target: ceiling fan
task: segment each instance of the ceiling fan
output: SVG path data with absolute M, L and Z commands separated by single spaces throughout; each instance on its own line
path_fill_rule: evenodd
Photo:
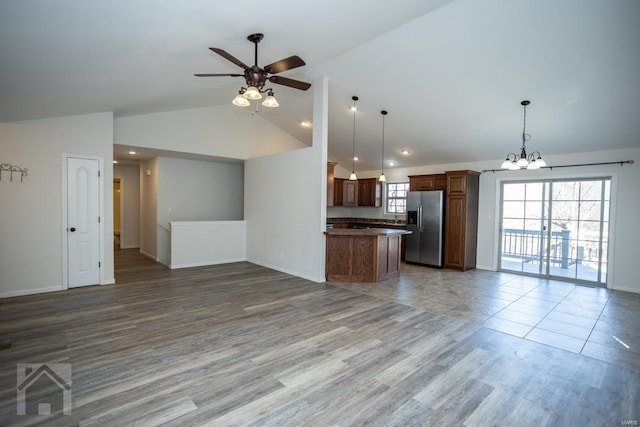
M 240 77 L 244 77 L 246 82 L 247 88 L 242 87 L 233 103 L 242 106 L 248 105 L 248 101 L 244 104 L 235 103 L 238 96 L 248 99 L 261 99 L 260 93 L 268 92 L 269 97 L 273 98 L 273 90 L 264 88 L 267 81 L 277 84 L 290 87 L 301 90 L 306 90 L 310 88 L 311 84 L 301 81 L 271 74 L 276 74 L 305 65 L 305 63 L 299 56 L 294 55 L 267 65 L 262 68 L 258 66 L 258 43 L 263 39 L 264 35 L 260 33 L 248 35 L 247 39 L 255 45 L 255 57 L 253 66 L 249 66 L 224 50 L 219 48 L 211 47 L 209 49 L 240 67 L 244 69 L 244 74 L 223 73 L 217 74 L 193 74 L 197 77 L 216 77 L 221 76 Z M 268 106 L 277 106 L 277 101 L 275 105 L 262 104 Z

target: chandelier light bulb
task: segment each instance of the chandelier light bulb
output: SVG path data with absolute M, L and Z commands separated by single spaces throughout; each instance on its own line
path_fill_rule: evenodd
M 253 86 L 249 86 L 243 95 L 246 98 L 252 100 L 257 100 L 262 99 L 262 96 L 257 88 Z
M 241 107 L 246 107 L 250 105 L 250 103 L 248 99 L 243 96 L 243 92 L 241 90 L 235 97 L 232 101 L 232 104 Z
M 262 103 L 263 106 L 271 108 L 278 107 L 279 105 L 271 90 L 269 90 L 268 95 Z
M 526 158 L 521 157 L 516 163 L 519 168 L 523 168 L 527 167 L 529 163 Z

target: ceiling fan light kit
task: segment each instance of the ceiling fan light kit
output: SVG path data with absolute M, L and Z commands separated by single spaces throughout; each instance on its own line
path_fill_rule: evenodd
M 263 106 L 271 108 L 277 107 L 280 105 L 279 104 L 274 95 L 272 90 L 268 90 L 268 95 L 262 103 Z
M 266 107 L 278 107 L 279 103 L 276 99 L 272 88 L 265 88 L 267 81 L 273 83 L 301 90 L 306 90 L 310 88 L 311 84 L 297 80 L 275 75 L 268 76 L 271 74 L 277 74 L 295 68 L 306 65 L 304 61 L 299 57 L 295 55 L 289 57 L 262 67 L 258 67 L 258 43 L 263 39 L 264 35 L 260 33 L 248 35 L 247 39 L 254 44 L 254 66 L 249 66 L 224 50 L 219 48 L 209 47 L 210 50 L 228 60 L 238 66 L 244 69 L 244 74 L 195 74 L 196 77 L 216 77 L 220 76 L 235 77 L 244 77 L 247 87 L 241 87 L 239 92 L 232 101 L 233 105 L 244 107 L 249 106 L 251 101 L 256 101 L 262 99 L 262 93 L 267 93 L 267 97 L 261 104 Z
M 240 90 L 239 92 L 233 100 L 232 103 L 233 104 L 240 107 L 245 107 L 250 105 L 250 101 L 244 96 L 244 90 Z
M 262 95 L 261 95 L 259 90 L 254 86 L 249 86 L 246 90 L 243 95 L 246 98 L 250 100 L 258 100 L 262 98 Z
M 546 162 L 543 160 L 539 151 L 533 151 L 527 155 L 526 148 L 526 141 L 530 140 L 530 135 L 526 134 L 526 107 L 531 104 L 529 100 L 524 100 L 520 102 L 523 107 L 523 121 L 522 144 L 519 155 L 512 152 L 507 155 L 505 161 L 501 164 L 501 168 L 511 170 L 528 169 L 535 170 L 547 166 Z

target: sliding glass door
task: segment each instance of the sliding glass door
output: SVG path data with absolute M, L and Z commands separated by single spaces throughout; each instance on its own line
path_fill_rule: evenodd
M 502 183 L 500 248 L 499 269 L 503 271 L 516 272 L 543 277 L 558 278 L 604 286 L 607 279 L 610 196 L 610 178 L 605 178 L 574 180 L 551 180 Z

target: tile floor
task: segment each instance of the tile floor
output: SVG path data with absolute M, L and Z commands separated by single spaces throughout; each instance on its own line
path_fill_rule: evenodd
M 375 284 L 359 283 L 331 283 L 338 286 L 423 309 L 438 314 L 463 320 L 527 340 L 533 341 L 640 371 L 640 295 L 559 281 L 542 279 L 505 273 L 476 270 L 464 272 L 436 269 L 403 263 L 401 277 Z

